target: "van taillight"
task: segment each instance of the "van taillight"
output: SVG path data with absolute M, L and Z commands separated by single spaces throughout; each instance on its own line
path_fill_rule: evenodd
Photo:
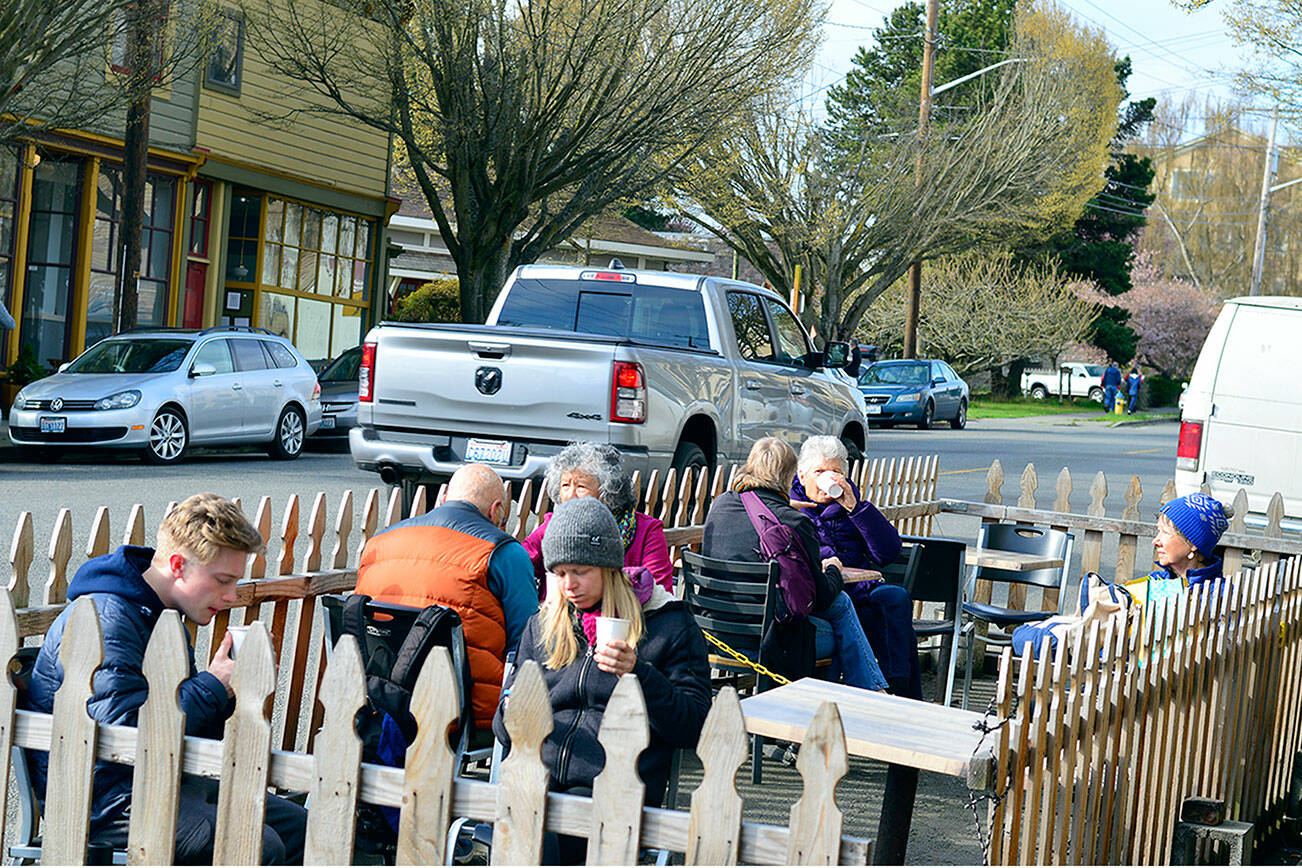
M 1201 447 L 1203 422 L 1182 421 L 1179 434 L 1177 453 L 1177 469 L 1186 470 L 1197 470 Z
M 375 362 L 376 344 L 369 342 L 363 345 L 361 361 L 359 367 L 359 391 L 358 398 L 359 402 L 372 402 L 375 371 Z
M 636 423 L 640 424 L 646 422 L 646 393 L 644 376 L 640 364 L 616 361 L 613 368 L 610 417 L 612 422 Z

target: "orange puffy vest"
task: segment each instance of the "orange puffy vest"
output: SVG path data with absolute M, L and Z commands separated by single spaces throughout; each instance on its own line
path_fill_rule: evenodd
M 488 588 L 488 563 L 497 546 L 515 539 L 497 529 L 471 504 L 452 501 L 424 515 L 398 523 L 368 541 L 359 564 L 356 592 L 386 602 L 420 608 L 437 604 L 457 610 L 462 620 L 472 684 L 471 698 L 476 727 L 489 728 L 499 700 L 506 649 L 505 613 L 500 602 Z

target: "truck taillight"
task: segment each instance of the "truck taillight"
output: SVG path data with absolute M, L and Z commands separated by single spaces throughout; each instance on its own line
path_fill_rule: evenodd
M 1181 421 L 1177 450 L 1177 468 L 1183 470 L 1197 470 L 1200 455 L 1203 426 L 1203 422 Z
M 361 361 L 359 367 L 359 391 L 358 398 L 359 402 L 365 402 L 369 403 L 373 401 L 373 391 L 375 372 L 375 363 L 376 343 L 368 342 L 363 345 Z
M 646 397 L 645 380 L 641 366 L 636 363 L 616 361 L 613 368 L 610 417 L 612 422 L 619 422 L 640 424 L 646 422 Z

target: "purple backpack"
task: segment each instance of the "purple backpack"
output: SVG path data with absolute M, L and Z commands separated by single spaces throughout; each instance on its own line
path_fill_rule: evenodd
M 759 537 L 760 553 L 770 562 L 777 561 L 779 565 L 778 583 L 787 614 L 779 614 L 779 620 L 784 622 L 809 616 L 815 605 L 816 584 L 806 554 L 795 531 L 780 522 L 771 509 L 764 504 L 755 492 L 747 491 L 739 494 L 749 518 Z

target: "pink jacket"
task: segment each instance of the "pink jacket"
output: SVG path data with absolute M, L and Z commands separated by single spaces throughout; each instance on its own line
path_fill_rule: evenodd
M 625 567 L 641 566 L 649 570 L 657 583 L 671 593 L 673 592 L 673 566 L 670 560 L 663 524 L 660 520 L 649 515 L 637 512 L 633 539 L 626 551 Z M 536 529 L 522 542 L 533 563 L 541 597 L 545 590 L 545 570 L 541 550 L 543 535 L 553 513 L 547 513 Z

